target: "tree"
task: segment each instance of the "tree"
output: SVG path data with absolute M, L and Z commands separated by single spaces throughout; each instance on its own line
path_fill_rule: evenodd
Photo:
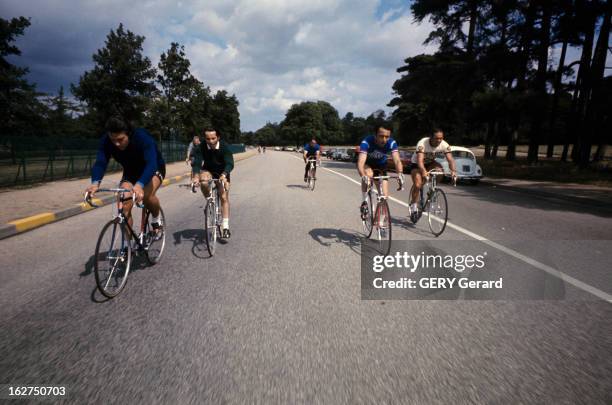
M 213 128 L 218 131 L 221 136 L 228 142 L 238 142 L 240 137 L 240 115 L 238 109 L 239 103 L 235 95 L 228 96 L 228 93 L 224 90 L 219 90 L 212 99 L 211 114 L 211 120 Z
M 162 116 L 162 121 L 165 127 L 168 137 L 172 134 L 182 134 L 188 138 L 192 135 L 193 125 L 193 117 L 190 113 L 194 111 L 188 107 L 190 103 L 198 91 L 201 84 L 190 72 L 190 62 L 186 57 L 184 51 L 184 47 L 173 41 L 170 48 L 166 53 L 162 53 L 158 67 L 160 74 L 157 75 L 157 81 L 161 86 L 166 108 Z
M 7 61 L 6 57 L 12 55 L 19 56 L 22 52 L 13 44 L 17 37 L 24 35 L 25 29 L 30 26 L 30 20 L 23 17 L 7 20 L 0 18 L 0 134 L 15 135 L 30 135 L 39 133 L 43 123 L 43 118 L 46 113 L 46 107 L 36 98 L 40 95 L 36 92 L 35 85 L 31 84 L 24 78 L 29 69 L 16 66 Z
M 95 114 L 98 125 L 102 126 L 107 117 L 114 114 L 120 114 L 130 121 L 141 122 L 144 117 L 144 112 L 152 97 L 157 91 L 153 81 L 156 71 L 148 57 L 144 56 L 142 47 L 145 37 L 136 35 L 127 29 L 127 32 L 121 23 L 116 30 L 111 30 L 106 39 L 104 48 L 100 49 L 93 56 L 94 68 L 86 72 L 80 77 L 78 85 L 71 85 L 72 92 L 77 98 L 85 102 L 90 110 Z

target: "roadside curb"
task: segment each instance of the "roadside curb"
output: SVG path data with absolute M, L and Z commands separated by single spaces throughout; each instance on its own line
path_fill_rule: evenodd
M 77 215 L 93 210 L 94 208 L 83 202 L 64 209 L 53 212 L 45 212 L 34 215 L 9 222 L 0 226 L 0 240 L 20 234 L 27 231 Z M 190 177 L 190 173 L 185 174 L 164 179 L 161 188 L 176 183 Z M 94 198 L 93 202 L 101 207 L 109 204 L 115 201 L 115 195 L 110 195 L 100 199 Z M 235 156 L 235 162 L 241 161 L 256 155 L 257 151 L 249 151 L 240 156 Z
M 610 203 L 586 197 L 579 197 L 566 195 L 545 191 L 517 186 L 515 186 L 500 184 L 492 180 L 481 179 L 479 183 L 489 186 L 527 194 L 536 195 L 541 197 L 555 199 L 578 204 L 584 205 L 586 204 L 611 211 Z

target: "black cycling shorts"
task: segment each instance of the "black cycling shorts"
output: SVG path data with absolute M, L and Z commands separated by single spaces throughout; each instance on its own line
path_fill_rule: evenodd
M 131 183 L 134 186 L 139 179 L 143 173 L 137 173 L 131 172 L 124 170 L 120 183 L 127 182 Z M 156 176 L 163 182 L 166 175 L 166 167 L 164 163 L 154 174 Z

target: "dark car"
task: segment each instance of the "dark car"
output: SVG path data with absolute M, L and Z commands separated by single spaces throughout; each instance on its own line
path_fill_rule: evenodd
M 402 162 L 403 170 L 404 173 L 409 173 L 409 168 L 411 164 L 411 162 L 412 152 L 404 150 L 399 150 L 400 160 Z M 388 156 L 387 162 L 386 165 L 387 170 L 394 171 L 395 171 L 395 164 L 391 156 Z

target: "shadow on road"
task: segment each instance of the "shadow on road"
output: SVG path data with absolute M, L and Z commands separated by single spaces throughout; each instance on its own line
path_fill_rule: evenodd
M 427 219 L 424 215 L 415 225 L 409 220 L 405 218 L 401 218 L 393 217 L 392 220 L 392 224 L 394 227 L 397 226 L 414 234 L 419 236 L 428 237 L 434 237 L 429 230 L 427 223 Z M 422 229 L 422 228 L 418 226 L 422 224 L 427 229 Z
M 534 192 L 530 193 L 529 190 L 521 191 L 517 191 L 495 187 L 495 185 L 481 184 L 477 186 L 462 186 L 461 189 L 465 194 L 456 193 L 449 187 L 444 188 L 449 199 L 449 204 L 452 208 L 452 198 L 469 197 L 486 202 L 517 207 L 542 210 L 551 210 L 572 212 L 579 213 L 586 213 L 606 218 L 612 217 L 612 210 L 608 207 L 598 206 L 584 202 L 565 200 L 561 197 L 547 196 Z
M 305 184 L 301 184 L 295 185 L 297 184 L 289 184 L 291 185 L 286 185 L 287 188 L 294 189 L 308 189 L 308 186 Z
M 202 259 L 211 258 L 206 246 L 205 234 L 204 229 L 187 229 L 173 233 L 174 241 L 174 245 L 178 245 L 184 242 L 192 242 L 192 254 L 196 257 Z
M 360 246 L 361 248 L 360 238 L 365 235 L 353 230 L 348 230 L 325 228 L 318 228 L 309 231 L 310 236 L 316 241 L 322 245 L 327 247 L 337 243 L 342 243 L 346 245 L 357 254 L 361 253 Z

